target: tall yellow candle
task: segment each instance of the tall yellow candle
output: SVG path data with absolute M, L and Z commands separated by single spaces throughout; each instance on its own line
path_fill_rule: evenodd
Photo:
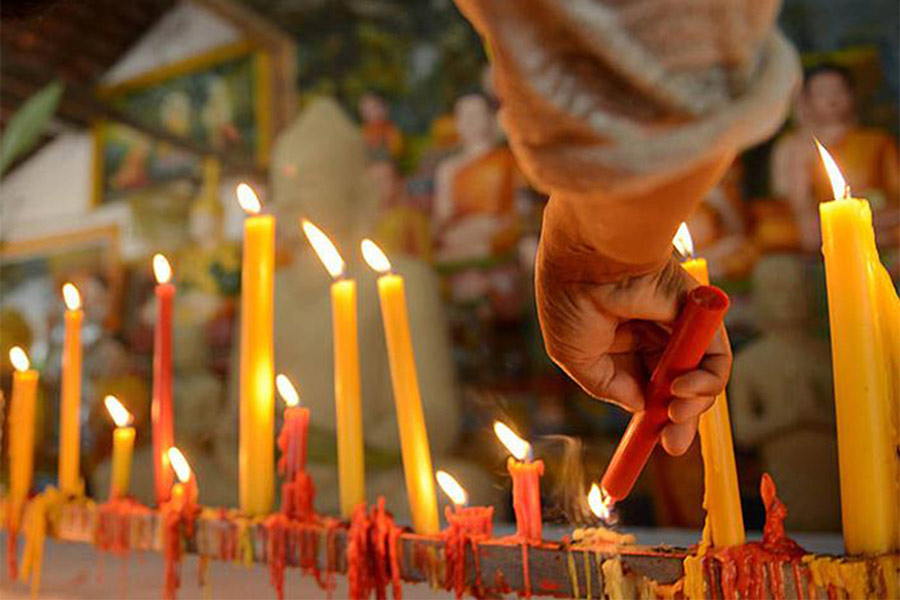
M 699 431 L 704 468 L 704 503 L 708 516 L 712 545 L 721 548 L 745 543 L 745 534 L 739 488 L 736 470 L 732 432 L 726 395 L 724 391 L 715 400 L 712 407 L 700 416 Z M 693 246 L 688 229 L 684 223 L 680 227 L 674 243 L 683 256 L 689 257 L 681 266 L 701 285 L 709 285 L 709 275 L 706 259 L 693 257 Z
M 884 286 L 872 225 L 871 211 L 867 201 L 853 198 L 837 166 L 822 146 L 817 145 L 831 180 L 835 201 L 819 204 L 828 300 L 834 377 L 843 533 L 846 552 L 853 554 L 877 554 L 897 551 L 900 547 L 900 489 L 898 485 L 900 466 L 892 405 L 898 404 L 897 390 L 892 388 L 890 370 L 893 362 L 886 338 L 889 334 L 886 329 L 892 319 L 891 311 L 881 310 L 896 294 Z
M 105 406 L 116 426 L 113 435 L 113 448 L 111 468 L 111 476 L 109 498 L 112 500 L 126 497 L 129 491 L 135 435 L 135 429 L 130 426 L 133 417 L 115 396 L 107 395 L 104 400 Z
M 30 369 L 30 362 L 25 352 L 20 347 L 16 346 L 10 350 L 10 359 L 14 367 L 12 394 L 8 429 L 10 438 L 9 442 L 10 462 L 10 498 L 14 506 L 20 506 L 27 498 L 32 485 L 35 429 L 35 409 L 39 376 L 37 371 Z
M 63 287 L 63 295 L 67 309 L 64 314 L 65 330 L 62 360 L 59 454 L 58 465 L 58 486 L 64 494 L 79 495 L 84 491 L 80 475 L 80 427 L 82 360 L 81 329 L 83 318 L 80 293 L 72 283 L 66 283 Z
M 356 296 L 356 281 L 344 277 L 345 267 L 344 262 L 337 249 L 328 237 L 311 222 L 303 221 L 302 226 L 305 234 L 329 273 L 334 279 L 331 289 L 333 332 L 334 378 L 337 448 L 341 514 L 348 519 L 360 503 L 365 503 L 364 443 L 361 405 Z
M 377 280 L 384 328 L 388 350 L 392 383 L 396 407 L 405 477 L 414 530 L 421 534 L 433 534 L 439 531 L 438 514 L 430 449 L 419 390 L 405 297 L 403 278 L 391 272 L 390 262 L 378 246 L 369 240 L 363 240 L 361 247 L 364 258 L 373 269 L 382 274 Z
M 244 228 L 241 299 L 239 469 L 239 499 L 241 512 L 249 516 L 265 515 L 272 511 L 274 495 L 274 397 L 273 299 L 275 222 L 272 216 L 259 214 L 261 206 L 255 192 L 246 184 L 242 183 L 237 188 L 238 200 L 249 216 L 245 221 Z

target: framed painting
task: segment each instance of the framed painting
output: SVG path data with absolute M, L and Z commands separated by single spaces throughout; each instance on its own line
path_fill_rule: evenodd
M 245 42 L 222 47 L 177 63 L 165 66 L 125 82 L 100 89 L 98 94 L 117 109 L 149 127 L 168 132 L 214 151 L 248 157 L 262 165 L 266 164 L 271 138 L 270 108 L 271 100 L 271 67 L 268 55 Z M 95 124 L 94 189 L 95 204 L 114 201 L 138 190 L 179 179 L 200 177 L 203 157 L 161 141 L 122 123 L 102 121 Z
M 50 325 L 63 311 L 61 288 L 66 281 L 74 282 L 82 294 L 85 310 L 97 315 L 108 331 L 117 331 L 121 323 L 121 303 L 124 271 L 120 255 L 119 230 L 117 226 L 103 226 L 29 240 L 3 243 L 0 247 L 0 288 L 3 292 L 0 307 L 5 322 L 13 325 L 10 329 L 27 338 L 20 341 L 29 345 L 49 343 Z

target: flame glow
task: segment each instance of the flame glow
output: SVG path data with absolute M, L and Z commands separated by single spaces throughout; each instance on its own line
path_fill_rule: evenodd
M 386 273 L 391 270 L 391 264 L 387 257 L 378 245 L 368 239 L 364 239 L 361 243 L 361 251 L 366 262 L 371 268 L 380 273 Z
M 173 446 L 168 449 L 167 454 L 169 461 L 172 466 L 175 473 L 181 483 L 185 483 L 191 478 L 191 469 L 186 459 L 181 451 L 176 447 Z
M 280 395 L 288 407 L 295 407 L 299 405 L 299 395 L 296 389 L 287 376 L 283 374 L 279 374 L 276 378 L 276 386 Z
M 596 483 L 593 483 L 588 494 L 588 503 L 591 510 L 595 516 L 605 522 L 610 521 L 612 500 Z
M 11 362 L 13 366 L 17 371 L 22 372 L 27 371 L 30 367 L 30 362 L 27 355 L 23 349 L 19 346 L 15 346 L 10 349 L 9 356 Z
M 512 455 L 519 460 L 524 462 L 531 452 L 531 447 L 529 443 L 520 437 L 510 428 L 504 423 L 496 420 L 493 427 L 496 435 Z
M 158 284 L 167 284 L 171 279 L 172 273 L 172 269 L 169 262 L 164 255 L 158 253 L 153 256 L 153 268 L 155 277 Z
M 239 204 L 246 213 L 252 215 L 258 214 L 261 210 L 261 204 L 257 195 L 249 184 L 241 182 L 237 187 L 236 191 Z
M 325 233 L 321 231 L 318 227 L 308 220 L 304 219 L 302 222 L 302 228 L 308 240 L 326 269 L 333 278 L 340 277 L 344 270 L 345 264 L 340 254 L 335 246 Z
M 115 396 L 107 395 L 104 399 L 104 403 L 106 408 L 117 427 L 126 427 L 132 422 L 132 416 L 124 406 Z
M 468 500 L 468 496 L 465 490 L 453 476 L 442 470 L 436 471 L 436 480 L 443 491 L 450 499 L 454 505 L 462 506 L 467 504 Z
M 819 153 L 828 175 L 833 192 L 833 196 L 835 200 L 845 199 L 850 198 L 850 191 L 845 179 L 833 158 L 820 142 L 816 138 L 815 142 Z
M 686 258 L 692 258 L 694 254 L 694 246 L 690 232 L 686 223 L 682 221 L 673 239 L 673 244 L 679 254 Z
M 81 297 L 78 290 L 74 284 L 68 282 L 63 285 L 62 292 L 65 304 L 68 310 L 73 311 L 79 310 L 81 307 Z

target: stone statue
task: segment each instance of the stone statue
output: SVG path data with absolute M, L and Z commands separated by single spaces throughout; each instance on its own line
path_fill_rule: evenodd
M 311 410 L 309 469 L 317 488 L 315 508 L 322 513 L 337 514 L 339 509 L 335 437 L 330 278 L 300 230 L 300 219 L 305 217 L 316 223 L 337 245 L 347 264 L 348 275 L 358 281 L 358 317 L 368 500 L 373 501 L 379 495 L 386 495 L 388 507 L 403 521 L 408 521 L 408 510 L 400 459 L 398 430 L 375 277 L 359 256 L 359 241 L 375 227 L 376 199 L 367 176 L 366 148 L 360 133 L 333 99 L 314 99 L 280 136 L 275 145 L 268 205 L 278 218 L 279 265 L 275 280 L 275 346 L 276 372 L 286 373 L 298 388 L 302 404 Z M 435 468 L 445 468 L 459 475 L 475 501 L 490 501 L 491 486 L 487 474 L 452 457 L 460 422 L 456 385 L 437 281 L 430 268 L 421 260 L 391 255 L 394 269 L 405 277 L 412 335 L 425 415 Z M 237 373 L 232 381 L 225 433 L 234 440 L 223 448 L 235 470 L 237 461 Z M 284 407 L 279 400 L 276 409 L 279 416 Z
M 884 131 L 860 126 L 857 121 L 853 82 L 849 70 L 825 63 L 809 71 L 806 76 L 796 110 L 797 129 L 780 138 L 774 149 L 771 168 L 773 193 L 789 203 L 797 225 L 800 246 L 806 251 L 818 252 L 820 239 L 817 204 L 832 198 L 832 191 L 813 144 L 813 137 L 818 138 L 835 157 L 854 193 L 871 201 L 879 244 L 890 246 L 900 241 L 898 209 L 900 205 L 900 159 L 896 142 L 893 137 Z
M 778 482 L 779 491 L 789 507 L 788 527 L 798 530 L 836 530 L 840 526 L 839 489 L 831 360 L 828 343 L 809 334 L 807 273 L 801 257 L 787 254 L 772 254 L 760 260 L 753 273 L 753 305 L 762 334 L 736 355 L 729 395 L 736 443 L 759 449 L 764 469 Z

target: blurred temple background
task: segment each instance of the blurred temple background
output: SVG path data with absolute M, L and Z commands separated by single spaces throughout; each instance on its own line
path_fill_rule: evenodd
M 5 1 L 1 7 L 0 124 L 3 137 L 0 188 L 0 362 L 3 389 L 9 389 L 9 347 L 23 345 L 42 373 L 36 465 L 38 485 L 55 483 L 63 281 L 76 282 L 86 305 L 82 469 L 90 491 L 103 494 L 108 476 L 110 423 L 102 406 L 103 395 L 114 392 L 135 414 L 138 429 L 134 493 L 149 499 L 149 398 L 154 309 L 151 255 L 164 251 L 173 264 L 178 292 L 175 320 L 176 438 L 196 466 L 203 503 L 236 504 L 236 348 L 242 214 L 233 193 L 238 181 L 251 181 L 278 222 L 276 293 L 276 371 L 290 374 L 312 412 L 310 451 L 319 511 L 335 513 L 337 505 L 328 277 L 300 233 L 298 219 L 307 216 L 332 235 L 360 284 L 360 334 L 369 499 L 384 493 L 392 510 L 405 514 L 397 430 L 373 279 L 358 259 L 357 240 L 369 235 L 385 248 L 407 280 L 415 348 L 435 467 L 452 471 L 469 490 L 473 503 L 495 504 L 502 518 L 511 519 L 503 450 L 492 436 L 491 422 L 501 416 L 534 441 L 537 454 L 552 464 L 571 459 L 573 438 L 588 478 L 599 477 L 627 422 L 628 414 L 586 396 L 546 358 L 533 305 L 532 270 L 545 198 L 527 184 L 503 138 L 484 47 L 450 0 L 151 0 Z M 898 5 L 893 1 L 785 0 L 779 23 L 802 54 L 806 76 L 791 118 L 776 137 L 740 156 L 688 223 L 698 254 L 708 258 L 713 277 L 734 299 L 727 321 L 736 359 L 729 394 L 747 526 L 760 528 L 763 514 L 756 487 L 762 470 L 772 473 L 789 508 L 788 526 L 801 531 L 840 529 L 834 417 L 823 267 L 819 250 L 817 204 L 832 194 L 809 141 L 815 134 L 835 153 L 854 191 L 873 202 L 879 246 L 896 282 L 900 268 L 900 165 L 898 161 Z M 697 442 L 684 458 L 656 453 L 635 494 L 620 506 L 625 523 L 693 528 L 701 525 L 702 466 Z M 547 520 L 570 518 L 567 489 L 583 483 L 567 469 L 549 467 L 557 480 L 544 488 Z

